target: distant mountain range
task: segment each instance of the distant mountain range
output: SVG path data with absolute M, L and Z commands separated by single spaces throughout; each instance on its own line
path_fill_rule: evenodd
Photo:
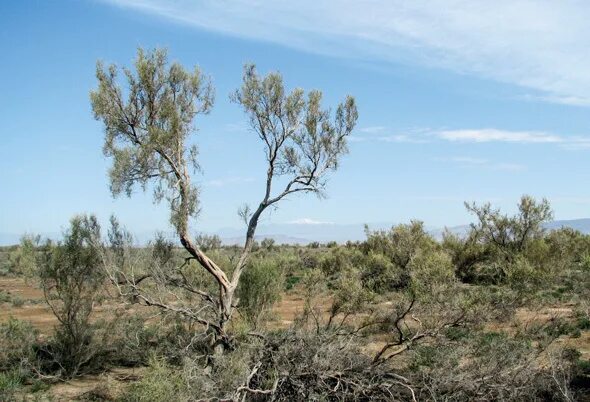
M 313 242 L 322 242 L 334 241 L 341 243 L 348 241 L 360 241 L 365 239 L 364 224 L 344 224 L 305 222 L 303 223 L 289 223 L 260 225 L 257 231 L 256 240 L 267 238 L 274 239 L 277 244 L 299 244 L 303 245 Z M 590 218 L 569 220 L 558 220 L 550 222 L 544 225 L 549 231 L 563 227 L 569 227 L 585 234 L 590 234 Z M 218 235 L 226 245 L 243 244 L 245 229 L 231 228 L 223 228 L 214 233 L 208 233 Z M 0 245 L 6 245 L 19 244 L 20 234 L 0 233 Z M 461 225 L 447 228 L 451 232 L 461 235 L 467 233 L 470 225 Z M 428 232 L 437 239 L 441 239 L 445 228 L 427 227 Z M 393 223 L 373 223 L 368 225 L 371 230 L 386 229 L 392 227 Z M 139 243 L 144 244 L 153 238 L 153 234 L 143 233 L 136 236 Z M 56 233 L 41 235 L 44 237 L 57 238 Z
M 361 241 L 366 238 L 363 224 L 300 223 L 288 223 L 284 224 L 277 224 L 261 225 L 257 232 L 256 239 L 273 238 L 277 244 L 299 244 L 304 245 L 315 241 L 323 243 L 330 241 L 341 243 L 348 241 Z M 577 230 L 585 234 L 590 234 L 590 218 L 570 220 L 558 220 L 550 222 L 545 225 L 546 229 L 551 230 L 567 227 Z M 243 230 L 231 229 L 223 229 L 215 233 L 220 236 L 224 244 L 242 244 L 244 240 Z M 470 225 L 461 225 L 446 228 L 426 227 L 428 232 L 437 239 L 441 239 L 445 230 L 460 235 L 466 234 L 470 230 Z M 371 230 L 388 229 L 395 225 L 390 223 L 374 223 L 368 225 Z

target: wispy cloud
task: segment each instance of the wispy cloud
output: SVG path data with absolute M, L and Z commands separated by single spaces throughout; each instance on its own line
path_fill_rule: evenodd
M 235 185 L 253 182 L 255 178 L 247 177 L 227 177 L 223 178 L 220 178 L 207 181 L 203 183 L 204 186 L 211 187 L 223 187 L 231 185 Z
M 559 143 L 564 141 L 562 137 L 544 132 L 524 131 L 512 131 L 493 129 L 463 129 L 461 130 L 445 130 L 434 133 L 439 138 L 450 141 L 465 142 L 503 142 L 526 143 Z
M 430 140 L 423 136 L 417 136 L 402 134 L 393 134 L 391 135 L 368 136 L 360 136 L 356 135 L 349 138 L 350 142 L 381 142 L 404 143 L 422 144 L 425 143 L 430 142 Z
M 333 222 L 320 221 L 309 218 L 302 218 L 287 222 L 289 224 L 295 224 L 312 225 L 331 224 L 333 224 Z
M 403 143 L 423 144 L 426 143 L 431 142 L 432 139 L 427 135 L 429 131 L 428 129 L 414 127 L 402 129 L 394 129 L 384 126 L 371 126 L 358 129 L 357 134 L 353 135 L 348 139 L 352 142 L 380 142 Z
M 478 158 L 466 156 L 455 156 L 457 157 L 441 158 L 437 158 L 436 160 L 440 161 L 453 163 L 463 167 L 470 168 L 481 168 L 490 170 L 505 171 L 518 171 L 526 169 L 526 166 L 516 163 L 497 162 L 482 158 Z
M 485 128 L 487 129 L 467 129 L 434 131 L 430 134 L 443 140 L 454 142 L 473 143 L 480 143 L 499 142 L 523 144 L 555 144 L 564 149 L 569 150 L 583 150 L 590 149 L 590 136 L 569 136 L 537 131 L 517 131 L 494 129 Z
M 540 131 L 530 131 L 508 130 L 491 128 L 471 129 L 435 129 L 411 128 L 401 131 L 378 126 L 361 129 L 359 133 L 350 137 L 350 142 L 384 142 L 421 144 L 433 142 L 437 140 L 459 143 L 490 143 L 494 142 L 520 144 L 554 144 L 566 150 L 583 150 L 590 149 L 590 136 L 578 136 L 564 135 Z M 393 133 L 387 135 L 388 131 Z
M 473 202 L 499 202 L 503 200 L 503 198 L 497 197 L 488 196 L 458 195 L 418 195 L 416 196 L 407 196 L 399 197 L 398 199 L 406 201 L 433 202 L 440 202 L 459 203 L 461 204 L 466 201 Z
M 237 36 L 274 42 L 314 52 L 356 58 L 366 61 L 404 62 L 432 66 L 475 75 L 522 86 L 532 90 L 531 99 L 575 105 L 588 105 L 590 101 L 590 54 L 587 50 L 590 45 L 590 6 L 583 0 L 498 0 L 494 1 L 438 0 L 375 0 L 371 1 L 345 0 L 275 0 L 271 2 L 259 0 L 102 0 L 113 4 L 134 9 L 205 29 Z
M 388 128 L 384 126 L 371 126 L 367 127 L 363 127 L 356 130 L 362 133 L 373 134 L 377 134 L 382 133 L 388 130 Z

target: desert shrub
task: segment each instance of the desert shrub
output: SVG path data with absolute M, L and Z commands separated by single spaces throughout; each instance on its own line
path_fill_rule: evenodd
M 416 254 L 421 251 L 435 246 L 435 240 L 425 231 L 423 222 L 412 220 L 410 224 L 403 224 L 392 227 L 389 231 L 380 230 L 376 231 L 370 231 L 367 226 L 365 230 L 367 238 L 361 247 L 366 254 L 373 253 L 378 253 L 383 255 L 390 259 L 390 261 L 402 269 L 406 268 Z
M 530 341 L 526 339 L 515 339 L 500 333 L 486 332 L 477 334 L 462 336 L 450 342 L 438 342 L 434 344 L 418 346 L 413 353 L 410 365 L 410 376 L 417 391 L 418 400 L 453 400 L 464 401 L 513 400 L 526 401 L 549 400 L 562 400 L 562 393 L 555 383 L 553 377 L 555 373 L 537 364 L 536 360 L 540 352 L 534 349 Z M 571 371 L 570 367 L 562 367 L 563 370 Z
M 262 240 L 260 244 L 261 248 L 267 250 L 267 251 L 271 251 L 275 249 L 276 245 L 275 244 L 275 240 L 271 238 L 266 238 Z
M 17 296 L 15 296 L 11 298 L 11 302 L 13 306 L 14 307 L 18 308 L 22 307 L 25 303 L 25 300 Z
M 411 400 L 411 393 L 388 367 L 372 365 L 370 357 L 363 353 L 357 342 L 353 339 L 332 336 L 327 333 L 315 333 L 295 331 L 286 331 L 269 336 L 256 358 L 259 366 L 246 384 L 250 389 L 264 391 L 271 394 L 269 398 L 262 394 L 258 397 L 256 393 L 245 393 L 249 400 L 258 401 L 268 400 L 281 401 L 326 401 L 330 400 L 349 401 L 374 401 Z
M 237 390 L 244 382 L 250 372 L 250 349 L 246 346 L 218 356 L 207 365 L 203 364 L 203 358 L 187 353 L 179 364 L 172 364 L 166 359 L 154 354 L 150 355 L 146 372 L 140 380 L 130 385 L 118 400 L 132 402 L 157 402 L 165 400 L 177 400 L 181 401 L 194 400 L 233 400 Z
M 244 384 L 251 371 L 256 354 L 259 353 L 260 343 L 255 343 L 251 344 L 244 344 L 230 353 L 216 357 L 212 365 L 207 369 L 211 373 L 208 375 L 198 361 L 190 360 L 186 360 L 183 367 L 188 384 L 193 390 L 200 389 L 201 394 L 205 397 L 217 397 L 221 399 L 230 399 L 235 397 L 237 389 Z
M 486 204 L 480 207 L 474 204 L 465 204 L 467 209 L 477 217 L 478 221 L 477 225 L 472 225 L 472 229 L 479 232 L 484 242 L 493 245 L 506 256 L 509 258 L 516 253 L 523 252 L 532 240 L 543 237 L 545 231 L 542 224 L 552 219 L 553 215 L 549 202 L 545 199 L 538 201 L 528 195 L 522 196 L 518 205 L 518 213 L 513 216 L 504 215 L 497 209 L 493 209 L 490 204 Z
M 19 390 L 25 383 L 37 383 L 35 371 L 38 366 L 37 354 L 38 344 L 38 331 L 35 330 L 30 323 L 18 320 L 11 317 L 7 322 L 0 324 L 0 401 L 11 401 L 15 400 L 15 392 Z
M 318 267 L 323 271 L 324 275 L 333 278 L 337 276 L 340 272 L 345 271 L 359 265 L 364 258 L 362 254 L 358 251 L 348 249 L 340 247 L 335 247 L 327 250 L 319 261 Z
M 305 270 L 309 270 L 313 269 L 318 268 L 320 263 L 322 259 L 322 255 L 315 250 L 311 250 L 301 249 L 299 252 L 299 257 L 301 269 Z
M 410 283 L 410 272 L 401 268 L 395 264 L 386 256 L 382 254 L 370 253 L 364 260 L 362 267 L 362 272 L 361 279 L 365 287 L 377 293 L 381 293 L 406 288 Z
M 359 248 L 360 244 L 360 242 L 356 241 L 352 242 L 354 241 L 347 240 L 344 246 L 348 249 L 352 249 Z
M 459 280 L 469 283 L 481 282 L 481 264 L 490 259 L 493 252 L 492 248 L 487 244 L 480 241 L 480 234 L 476 231 L 472 230 L 467 236 L 463 237 L 446 230 L 443 236 L 442 247 L 451 257 L 455 269 L 455 273 Z
M 102 353 L 101 348 L 95 341 L 94 335 L 97 326 L 91 323 L 90 318 L 93 308 L 102 299 L 102 291 L 105 281 L 105 276 L 101 268 L 99 252 L 95 246 L 97 239 L 100 239 L 100 228 L 95 217 L 76 216 L 71 221 L 70 228 L 65 232 L 63 241 L 56 244 L 49 242 L 44 246 L 38 262 L 38 271 L 46 301 L 59 322 L 48 351 L 56 362 L 56 369 L 63 375 L 72 377 L 92 365 L 94 357 Z
M 16 393 L 23 385 L 24 379 L 21 370 L 17 369 L 0 372 L 0 402 L 8 402 L 16 400 Z
M 284 275 L 281 264 L 281 260 L 277 258 L 253 258 L 249 263 L 243 274 L 238 288 L 239 306 L 239 310 L 242 316 L 252 325 L 257 326 L 268 310 L 279 300 L 284 287 Z
M 221 248 L 222 244 L 221 238 L 217 235 L 213 235 L 199 234 L 195 240 L 198 246 L 204 251 L 217 250 Z
M 36 267 L 37 250 L 41 241 L 40 236 L 27 234 L 23 236 L 20 241 L 20 245 L 9 254 L 9 272 L 13 274 L 22 275 L 29 277 L 36 274 Z
M 411 282 L 413 263 L 421 254 L 428 255 L 439 248 L 434 240 L 424 229 L 423 222 L 413 221 L 409 224 L 404 224 L 393 227 L 388 231 L 381 230 L 372 232 L 366 227 L 367 240 L 360 246 L 367 257 L 361 263 L 363 275 L 363 281 L 368 288 L 379 293 L 403 289 L 407 288 Z
M 544 239 L 548 246 L 552 262 L 561 263 L 561 267 L 566 268 L 574 264 L 579 265 L 583 262 L 585 256 L 587 256 L 590 250 L 590 236 L 585 235 L 578 231 L 567 227 L 564 227 L 559 229 L 550 231 Z
M 299 288 L 301 291 L 304 302 L 303 310 L 300 316 L 296 318 L 297 325 L 310 329 L 309 324 L 318 331 L 322 325 L 322 317 L 325 310 L 325 302 L 329 295 L 328 288 L 328 282 L 323 272 L 319 269 L 305 271 L 301 279 Z
M 155 402 L 167 400 L 189 400 L 190 398 L 186 392 L 187 388 L 180 371 L 170 366 L 163 360 L 155 357 L 151 357 L 148 368 L 145 372 L 141 380 L 130 385 L 126 392 L 119 398 L 123 402 Z
M 435 292 L 434 288 L 445 287 L 455 282 L 454 267 L 450 256 L 442 250 L 419 253 L 411 262 L 411 274 L 412 288 L 416 295 L 427 295 Z
M 12 296 L 8 291 L 0 290 L 0 303 L 8 303 L 12 301 Z
M 290 275 L 286 277 L 285 282 L 285 290 L 288 291 L 292 289 L 300 282 L 301 278 L 301 276 L 295 275 Z
M 575 231 L 564 229 L 546 234 L 543 224 L 553 217 L 551 208 L 547 200 L 537 201 L 529 196 L 523 196 L 518 205 L 518 212 L 512 216 L 503 214 L 489 204 L 478 206 L 474 204 L 465 204 L 468 210 L 476 216 L 477 223 L 471 225 L 470 231 L 463 237 L 446 232 L 443 237 L 442 248 L 448 252 L 452 259 L 457 277 L 463 282 L 475 284 L 494 285 L 502 284 L 512 286 L 522 291 L 532 292 L 553 279 L 572 264 L 574 256 L 581 253 L 583 242 Z
M 109 359 L 110 363 L 114 365 L 131 367 L 147 365 L 150 355 L 155 351 L 166 349 L 166 345 L 162 339 L 162 333 L 169 329 L 168 323 L 164 321 L 157 322 L 151 325 L 146 324 L 145 317 L 137 313 L 131 316 L 127 315 L 115 321 L 111 328 L 110 347 L 113 351 Z M 166 350 L 173 357 L 172 351 Z
M 373 293 L 363 286 L 360 272 L 355 269 L 348 269 L 339 276 L 332 286 L 332 301 L 330 309 L 330 315 L 326 327 L 328 329 L 334 328 L 339 329 L 347 323 L 347 319 L 354 314 L 363 312 L 368 304 L 374 299 Z
M 37 343 L 38 331 L 32 327 L 30 323 L 16 319 L 11 317 L 7 322 L 0 324 L 0 371 L 5 371 L 19 367 L 26 367 L 36 363 L 36 353 L 35 351 Z

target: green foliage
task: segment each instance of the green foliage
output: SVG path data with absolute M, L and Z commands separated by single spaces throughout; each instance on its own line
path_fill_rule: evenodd
M 205 398 L 228 400 L 232 397 L 235 391 L 246 379 L 250 369 L 250 355 L 246 347 L 217 357 L 206 370 L 201 360 L 186 356 L 179 365 L 174 366 L 166 362 L 166 359 L 160 358 L 155 355 L 150 355 L 148 367 L 141 380 L 129 386 L 119 400 L 129 402 L 157 402 L 165 400 L 177 400 L 181 401 Z
M 272 251 L 274 250 L 276 246 L 275 244 L 275 240 L 271 238 L 266 238 L 262 240 L 260 246 L 264 249 L 268 251 Z
M 518 213 L 512 216 L 503 214 L 489 204 L 481 206 L 466 203 L 466 208 L 477 217 L 477 224 L 473 224 L 468 235 L 464 238 L 446 233 L 443 242 L 443 248 L 449 252 L 456 267 L 457 275 L 463 282 L 489 284 L 510 284 L 521 288 L 525 285 L 537 285 L 558 271 L 562 261 L 559 257 L 563 250 L 563 240 L 556 234 L 552 242 L 546 240 L 543 224 L 552 218 L 553 214 L 547 200 L 537 201 L 531 197 L 524 195 L 518 205 Z
M 437 245 L 433 238 L 424 230 L 423 223 L 418 221 L 413 221 L 409 224 L 404 224 L 392 227 L 389 231 L 380 230 L 372 232 L 366 227 L 367 239 L 360 247 L 367 256 L 360 264 L 362 272 L 363 281 L 368 288 L 376 292 L 381 293 L 408 288 L 412 284 L 413 270 L 418 268 L 417 276 L 422 277 L 426 276 L 421 272 L 427 269 L 424 265 L 434 265 L 428 262 L 429 256 L 436 251 Z M 445 269 L 450 264 L 445 258 Z
M 105 138 L 103 150 L 105 155 L 114 158 L 109 174 L 113 196 L 126 193 L 129 197 L 134 186 L 139 185 L 145 190 L 148 182 L 155 181 L 154 198 L 157 202 L 165 198 L 170 205 L 171 221 L 180 232 L 186 232 L 188 216 L 195 216 L 198 212 L 198 189 L 190 184 L 185 167 L 198 168 L 196 147 L 186 144 L 192 129 L 193 120 L 197 114 L 208 114 L 214 101 L 213 89 L 208 78 L 196 67 L 191 73 L 177 63 L 168 64 L 166 51 L 160 49 L 149 52 L 139 49 L 135 64 L 135 72 L 123 68 L 127 88 L 122 88 L 118 82 L 118 68 L 112 65 L 107 68 L 98 62 L 96 74 L 99 88 L 91 92 L 90 96 L 95 118 L 102 121 L 105 127 Z M 182 189 L 176 184 L 181 176 L 184 178 Z
M 241 278 L 237 294 L 239 298 L 239 311 L 251 325 L 257 326 L 273 304 L 280 300 L 281 294 L 284 288 L 285 277 L 281 265 L 281 260 L 274 258 L 255 258 L 250 261 Z
M 454 269 L 451 258 L 448 254 L 441 250 L 430 250 L 419 253 L 411 262 L 411 286 L 414 294 L 421 298 L 426 298 L 440 292 L 446 292 L 450 286 L 454 284 L 456 280 Z
M 24 235 L 21 239 L 19 247 L 10 253 L 9 260 L 9 271 L 14 274 L 30 277 L 36 274 L 36 261 L 37 257 L 36 254 L 41 240 L 39 235 Z
M 241 106 L 249 119 L 250 125 L 267 146 L 267 159 L 271 164 L 271 175 L 292 177 L 283 195 L 298 191 L 309 191 L 320 195 L 326 183 L 325 173 L 337 169 L 341 155 L 347 152 L 346 138 L 352 131 L 358 118 L 358 112 L 354 98 L 349 96 L 337 106 L 334 117 L 329 109 L 322 106 L 322 91 L 312 90 L 305 94 L 304 90 L 299 87 L 287 93 L 281 74 L 273 72 L 261 77 L 253 64 L 246 64 L 244 68 L 242 87 L 232 94 L 231 100 Z M 271 200 L 268 193 L 265 202 L 272 204 L 283 196 Z
M 359 265 L 365 257 L 359 252 L 360 251 L 347 249 L 342 247 L 334 247 L 326 250 L 318 260 L 317 267 L 328 277 L 333 278 L 337 277 L 340 273 Z
M 8 371 L 0 372 L 0 402 L 8 402 L 16 400 L 16 392 L 23 387 L 24 379 L 21 370 L 17 369 L 13 369 Z
M 0 323 L 0 371 L 4 371 L 12 369 L 16 367 L 26 367 L 32 365 L 36 361 L 35 348 L 37 343 L 38 331 L 32 327 L 30 323 L 10 317 L 8 321 L 4 323 Z
M 375 253 L 370 253 L 363 262 L 361 278 L 365 287 L 377 293 L 383 293 L 400 289 L 407 287 L 410 282 L 410 274 L 394 264 L 391 260 L 384 255 Z
M 131 385 L 120 399 L 123 402 L 155 402 L 167 400 L 188 400 L 189 396 L 186 392 L 187 388 L 180 372 L 167 365 L 162 359 L 152 357 L 149 362 L 149 366 L 141 380 Z
M 422 250 L 434 247 L 435 243 L 434 239 L 425 231 L 423 222 L 417 221 L 413 221 L 409 224 L 401 224 L 393 227 L 388 231 L 381 230 L 375 231 L 370 231 L 367 226 L 365 229 L 367 238 L 362 247 L 365 253 L 373 252 L 381 254 L 385 256 L 394 264 L 401 269 L 405 270 L 415 256 Z
M 330 310 L 330 317 L 326 327 L 331 328 L 339 314 L 342 318 L 340 320 L 340 326 L 342 326 L 350 315 L 363 312 L 365 308 L 373 299 L 373 294 L 363 286 L 360 271 L 353 269 L 348 269 L 341 274 L 332 286 L 333 290 L 333 298 Z
M 91 323 L 90 319 L 93 308 L 100 301 L 106 277 L 100 265 L 101 260 L 97 245 L 100 240 L 100 227 L 94 216 L 76 216 L 71 220 L 69 229 L 65 232 L 63 241 L 56 244 L 49 242 L 43 247 L 38 266 L 39 276 L 46 300 L 60 324 L 56 327 L 50 354 L 51 353 L 59 364 L 59 371 L 66 376 L 78 375 L 82 369 L 90 365 L 94 356 L 99 353 L 98 346 L 94 342 L 95 325 Z
M 471 283 L 481 281 L 482 276 L 488 275 L 488 272 L 482 272 L 481 266 L 491 257 L 492 251 L 485 242 L 481 241 L 482 234 L 472 229 L 465 238 L 463 238 L 446 230 L 443 236 L 442 247 L 451 257 L 455 270 L 456 275 L 462 282 Z
M 286 277 L 285 284 L 285 290 L 289 291 L 290 290 L 294 288 L 301 280 L 301 276 L 291 275 L 290 275 Z
M 30 323 L 18 320 L 11 317 L 6 323 L 0 323 L 0 401 L 11 401 L 15 400 L 15 393 L 27 383 L 32 383 L 38 387 L 38 381 L 36 381 L 32 369 L 38 367 L 38 361 L 36 352 L 39 344 L 38 339 L 38 331 L 34 329 Z
M 199 234 L 196 238 L 196 242 L 200 249 L 204 251 L 217 250 L 222 247 L 222 243 L 221 238 L 217 235 L 213 235 Z
M 513 216 L 504 215 L 498 210 L 492 208 L 490 204 L 486 204 L 480 207 L 474 204 L 465 204 L 466 208 L 478 218 L 478 225 L 473 225 L 473 230 L 480 232 L 484 242 L 490 244 L 507 258 L 509 258 L 516 253 L 523 252 L 532 240 L 542 237 L 544 231 L 542 224 L 552 219 L 553 215 L 549 202 L 545 199 L 538 202 L 532 197 L 525 195 L 521 199 L 518 205 L 518 213 Z

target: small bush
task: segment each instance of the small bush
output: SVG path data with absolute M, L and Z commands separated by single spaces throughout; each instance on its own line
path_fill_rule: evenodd
M 213 235 L 199 234 L 196 238 L 196 242 L 199 247 L 204 251 L 217 250 L 221 248 L 222 244 L 221 238 L 217 235 Z
M 152 356 L 149 363 L 149 366 L 141 380 L 132 384 L 120 398 L 121 402 L 156 402 L 168 400 L 188 400 L 190 396 L 186 394 L 187 389 L 180 372 L 169 366 L 161 359 Z
M 409 272 L 396 265 L 385 255 L 374 253 L 370 253 L 363 262 L 361 279 L 365 287 L 377 293 L 383 293 L 397 290 L 405 288 L 410 284 L 411 277 Z
M 69 377 L 77 375 L 94 365 L 94 357 L 102 354 L 105 346 L 97 343 L 94 334 L 97 326 L 89 321 L 94 307 L 102 299 L 102 290 L 105 283 L 105 274 L 101 268 L 99 250 L 94 246 L 100 238 L 100 228 L 95 217 L 87 217 L 77 216 L 72 219 L 70 227 L 65 233 L 63 242 L 54 245 L 50 241 L 44 246 L 38 265 L 39 274 L 46 301 L 59 322 L 48 351 L 57 363 L 56 368 L 60 374 Z
M 15 401 L 16 397 L 15 393 L 23 386 L 24 379 L 22 373 L 20 369 L 14 369 L 4 372 L 0 372 L 0 402 L 6 402 Z
M 32 327 L 30 323 L 16 319 L 11 317 L 7 322 L 0 324 L 0 371 L 10 370 L 16 367 L 26 367 L 35 363 L 36 359 L 35 349 L 37 344 L 38 331 Z
M 269 251 L 273 251 L 276 247 L 275 240 L 271 238 L 266 238 L 262 240 L 260 245 L 262 249 Z
M 256 258 L 251 260 L 245 270 L 241 278 L 238 290 L 239 304 L 239 311 L 251 325 L 257 326 L 273 304 L 280 300 L 281 293 L 284 288 L 284 275 L 280 264 L 280 260 L 267 258 L 263 259 Z

